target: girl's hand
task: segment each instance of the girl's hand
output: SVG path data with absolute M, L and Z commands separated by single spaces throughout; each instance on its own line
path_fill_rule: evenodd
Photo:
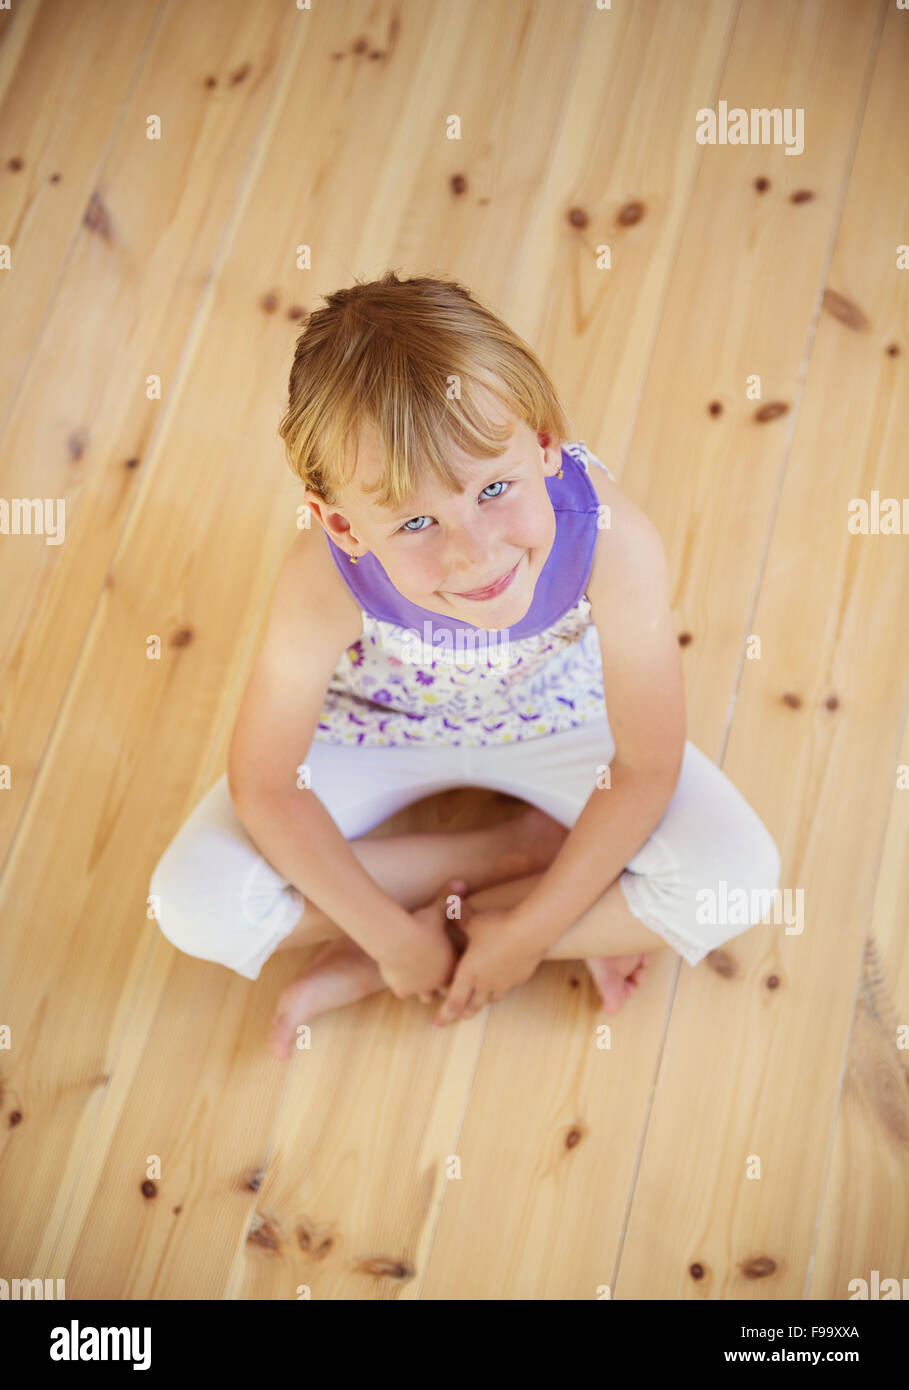
M 448 921 L 446 913 L 449 896 L 458 896 L 466 886 L 462 880 L 453 880 L 434 901 L 409 914 L 417 930 L 396 950 L 377 961 L 381 975 L 389 989 L 401 1000 L 417 993 L 424 1002 L 433 1003 L 433 994 L 449 984 L 459 955 L 466 941 L 457 921 Z
M 545 951 L 528 945 L 515 930 L 511 915 L 505 910 L 471 911 L 468 904 L 463 919 L 469 945 L 460 960 L 448 990 L 445 1001 L 432 1026 L 444 1026 L 459 1019 L 471 1017 L 489 1003 L 498 1001 L 508 990 L 530 978 L 543 958 Z

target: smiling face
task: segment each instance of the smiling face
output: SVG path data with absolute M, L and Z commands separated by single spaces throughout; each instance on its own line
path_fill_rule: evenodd
M 450 461 L 467 487 L 461 494 L 451 492 L 431 473 L 402 511 L 382 509 L 361 487 L 378 482 L 382 462 L 375 435 L 361 433 L 355 476 L 337 508 L 330 508 L 315 492 L 307 490 L 305 498 L 332 540 L 352 556 L 373 552 L 401 596 L 434 613 L 491 631 L 516 625 L 529 610 L 537 581 L 552 548 L 556 532 L 555 516 L 544 481 L 561 468 L 561 446 L 546 433 L 536 434 L 519 420 L 501 458 L 480 459 L 453 450 Z

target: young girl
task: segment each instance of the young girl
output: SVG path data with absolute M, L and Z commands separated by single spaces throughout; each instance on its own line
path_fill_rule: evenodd
M 435 1022 L 469 1017 L 532 974 L 542 959 L 586 959 L 607 1011 L 614 1012 L 639 982 L 648 951 L 668 945 L 691 965 L 760 920 L 766 907 L 726 921 L 708 906 L 739 888 L 751 905 L 777 887 L 780 861 L 775 843 L 753 809 L 719 769 L 686 739 L 683 679 L 660 534 L 569 427 L 551 380 L 527 345 L 456 282 L 388 274 L 329 295 L 298 338 L 281 436 L 307 505 L 306 524 L 287 556 L 232 738 L 227 772 L 200 802 L 154 869 L 151 884 L 159 927 L 177 948 L 254 978 L 275 950 L 326 942 L 311 968 L 281 995 L 272 1030 L 271 1049 L 287 1058 L 297 1030 L 322 1012 L 387 987 L 398 997 L 444 998 Z M 408 803 L 463 784 L 496 789 L 531 804 L 522 815 L 496 828 L 362 840 L 362 836 Z

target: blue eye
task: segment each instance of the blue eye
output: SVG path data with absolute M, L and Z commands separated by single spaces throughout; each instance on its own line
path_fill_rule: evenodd
M 411 526 L 411 521 L 431 520 L 431 518 L 421 516 L 410 519 L 401 526 L 400 530 L 412 533 L 424 530 L 429 528 L 420 526 L 413 528 Z M 488 494 L 491 488 L 501 488 L 506 489 L 511 486 L 511 481 L 497 481 L 484 488 L 480 495 Z M 505 494 L 502 492 L 498 492 L 487 498 L 487 500 L 492 500 Z

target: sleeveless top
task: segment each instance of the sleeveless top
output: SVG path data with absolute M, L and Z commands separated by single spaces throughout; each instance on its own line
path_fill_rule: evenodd
M 614 476 L 580 441 L 562 445 L 563 478 L 547 477 L 544 482 L 556 517 L 556 534 L 550 553 L 538 578 L 528 613 L 512 627 L 492 632 L 415 605 L 397 592 L 374 553 L 366 553 L 355 566 L 323 531 L 342 579 L 362 611 L 362 636 L 343 653 L 328 684 L 315 741 L 355 746 L 461 745 L 474 747 L 522 741 L 567 730 L 605 713 L 600 646 L 586 595 L 602 508 L 587 472 L 590 462 Z

